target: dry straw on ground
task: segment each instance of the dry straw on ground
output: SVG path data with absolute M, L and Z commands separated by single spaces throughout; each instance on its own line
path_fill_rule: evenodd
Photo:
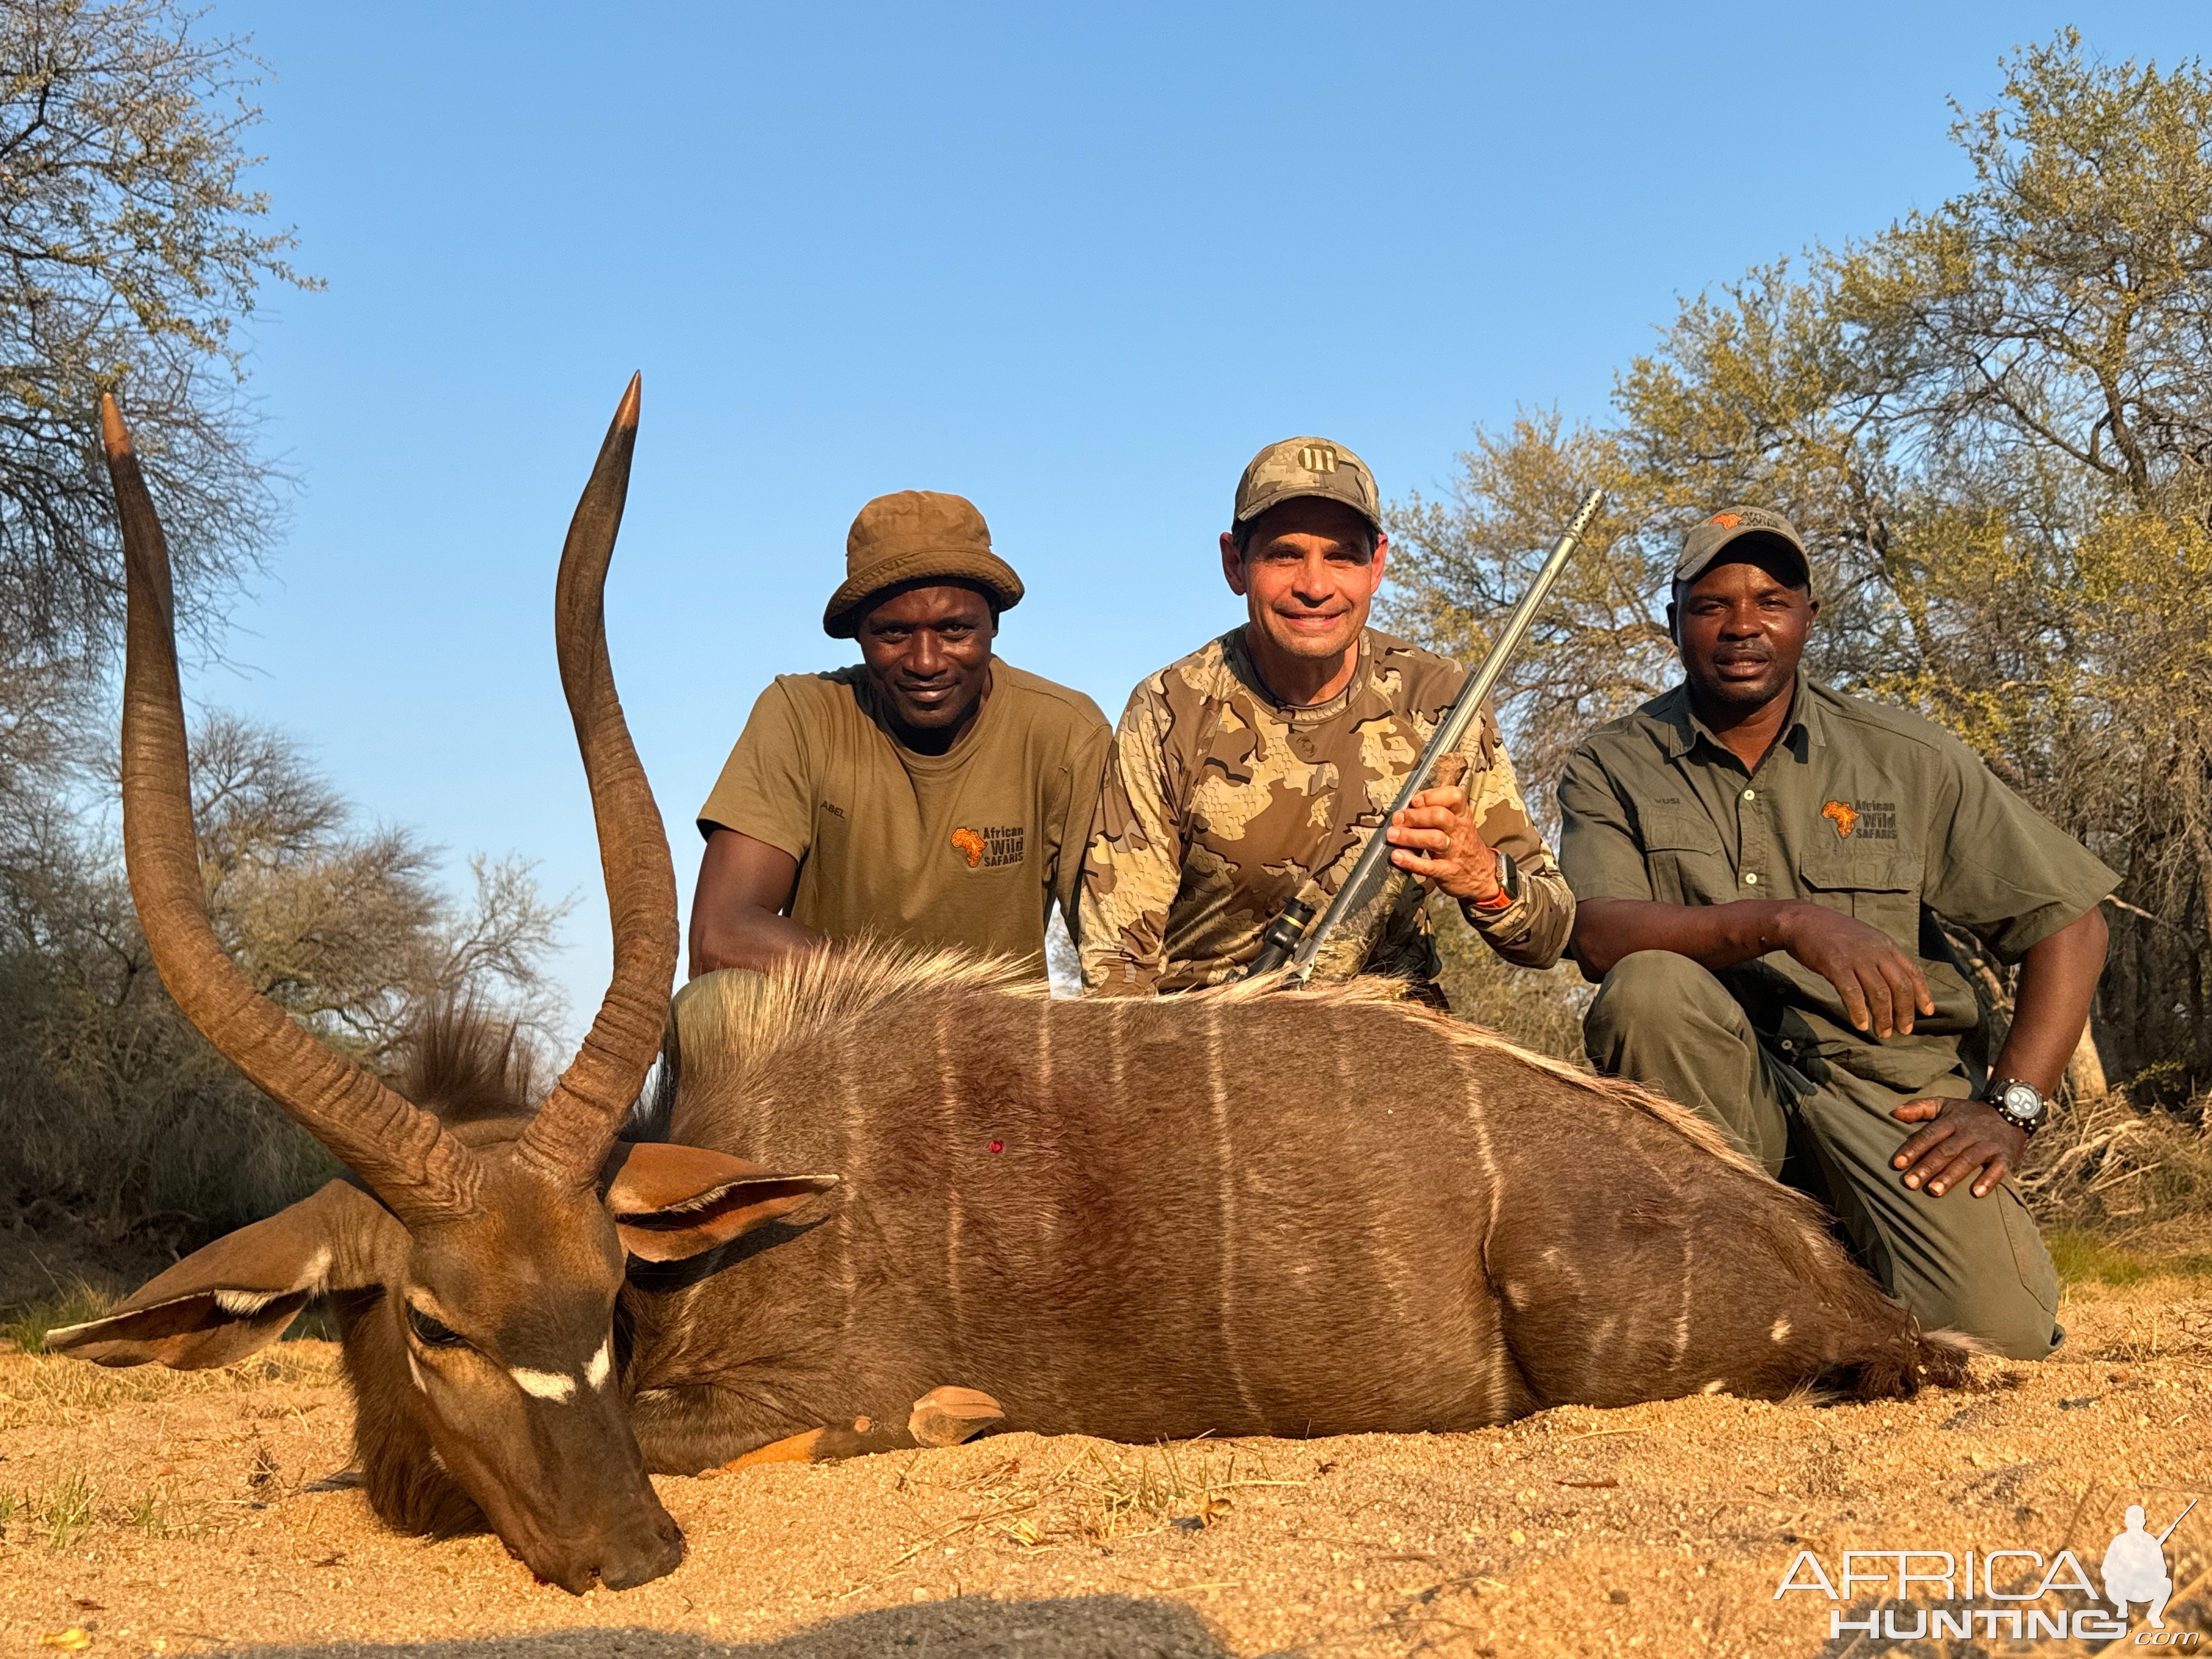
M 1798 1548 L 2075 1548 L 2093 1565 L 2130 1501 L 2170 1517 L 2212 1470 L 2212 1277 L 2162 1273 L 2151 1258 L 2089 1243 L 2073 1249 L 2066 1348 L 2039 1367 L 1984 1361 L 1971 1389 L 1871 1406 L 1771 1405 L 1711 1396 L 1609 1412 L 1570 1407 L 1477 1434 L 1121 1446 L 1082 1438 L 997 1434 L 965 1447 L 659 1482 L 691 1547 L 677 1574 L 633 1592 L 574 1598 L 538 1585 L 488 1536 L 427 1544 L 379 1529 L 356 1493 L 311 1489 L 346 1459 L 349 1413 L 331 1346 L 299 1340 L 223 1372 L 110 1372 L 39 1355 L 0 1358 L 0 1651 L 56 1651 L 82 1629 L 94 1654 L 429 1655 L 487 1659 L 621 1651 L 635 1659 L 832 1659 L 842 1655 L 1239 1656 L 1812 1654 L 1826 1644 L 1826 1602 L 1772 1593 Z M 2212 1624 L 2212 1527 L 2189 1522 L 2172 1542 L 2177 1629 Z

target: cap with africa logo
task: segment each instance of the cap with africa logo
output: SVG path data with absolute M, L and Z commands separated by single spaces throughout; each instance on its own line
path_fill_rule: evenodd
M 1382 530 L 1379 499 L 1373 476 L 1363 460 L 1345 447 L 1324 439 L 1308 436 L 1286 439 L 1264 447 L 1246 467 L 1236 490 L 1233 524 L 1240 528 L 1282 502 L 1304 496 L 1336 501 L 1353 509 L 1378 532 Z
M 1777 512 L 1755 507 L 1738 505 L 1723 509 L 1695 526 L 1685 538 L 1682 552 L 1674 570 L 1673 581 L 1677 590 L 1691 583 L 1718 560 L 1723 550 L 1750 538 L 1785 551 L 1809 588 L 1809 562 L 1801 537 L 1790 520 Z M 1735 557 L 1747 557 L 1751 548 L 1738 548 Z

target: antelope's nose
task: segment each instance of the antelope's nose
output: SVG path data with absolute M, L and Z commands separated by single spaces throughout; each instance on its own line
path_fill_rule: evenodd
M 672 1572 L 684 1559 L 684 1547 L 682 1531 L 663 1511 L 655 1523 L 631 1539 L 618 1544 L 612 1541 L 603 1553 L 599 1572 L 600 1582 L 611 1589 L 621 1590 L 635 1587 Z

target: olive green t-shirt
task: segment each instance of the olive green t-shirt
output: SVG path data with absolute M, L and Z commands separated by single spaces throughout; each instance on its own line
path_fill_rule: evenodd
M 1090 698 L 995 659 L 989 696 L 972 726 L 945 756 L 920 755 L 897 744 L 876 714 L 872 684 L 862 667 L 778 677 L 759 698 L 697 820 L 702 835 L 726 827 L 785 851 L 800 863 L 790 914 L 796 921 L 839 942 L 871 933 L 924 948 L 953 946 L 1031 960 L 1042 976 L 1048 909 L 1056 899 L 1073 927 L 1076 887 L 1110 732 Z
M 1753 772 L 1695 716 L 1680 686 L 1592 732 L 1571 755 L 1559 784 L 1560 864 L 1578 901 L 1620 897 L 1697 906 L 1748 898 L 1808 901 L 1869 922 L 1919 963 L 1936 1007 L 1910 1034 L 1882 1040 L 1853 1030 L 1834 986 L 1784 951 L 1775 951 L 1720 975 L 1765 1035 L 1802 1070 L 1819 1061 L 1899 1090 L 1921 1089 L 1962 1063 L 1984 1064 L 1979 1000 L 1953 957 L 1936 919 L 1968 931 L 2007 963 L 2093 908 L 2118 884 L 2114 873 L 2005 786 L 1958 739 L 1912 713 L 1832 691 L 1800 673 L 1786 730 Z

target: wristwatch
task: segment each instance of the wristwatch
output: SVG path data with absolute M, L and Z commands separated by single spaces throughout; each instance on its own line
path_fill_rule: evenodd
M 2045 1119 L 2047 1103 L 2041 1092 L 2030 1084 L 2018 1079 L 1993 1078 L 1980 1096 L 1999 1115 L 2027 1134 L 2032 1135 Z
M 1463 902 L 1463 908 L 1470 913 L 1494 915 L 1510 908 L 1522 896 L 1522 884 L 1517 864 L 1504 849 L 1492 848 L 1496 859 L 1499 892 L 1491 902 L 1470 901 Z

